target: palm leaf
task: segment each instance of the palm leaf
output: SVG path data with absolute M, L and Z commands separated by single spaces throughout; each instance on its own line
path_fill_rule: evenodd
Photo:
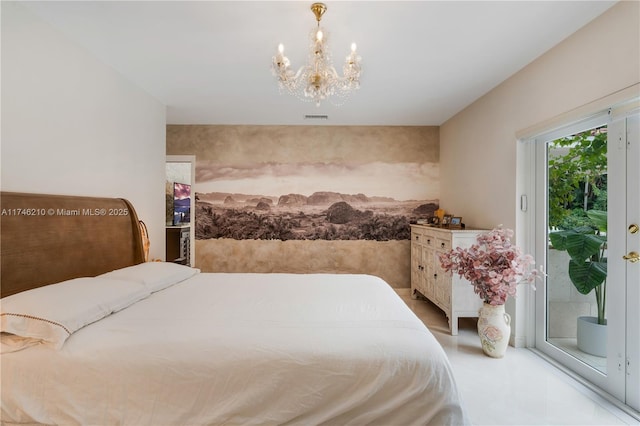
M 594 235 L 595 231 L 589 227 L 581 227 L 570 230 L 559 231 L 548 234 L 554 249 L 560 250 L 566 250 L 573 260 L 581 262 L 593 256 L 599 256 L 602 245 L 606 240 L 604 236 Z
M 586 212 L 587 215 L 592 221 L 598 229 L 599 231 L 603 232 L 607 232 L 607 212 L 599 210 L 590 210 Z
M 569 263 L 569 277 L 578 291 L 582 294 L 588 294 L 595 288 L 600 285 L 606 280 L 607 274 L 607 262 L 579 262 L 573 259 Z
M 559 250 L 566 250 L 566 238 L 567 234 L 571 231 L 558 231 L 549 234 L 549 238 L 554 249 Z
M 599 257 L 601 248 L 604 242 L 603 237 L 592 234 L 581 234 L 577 233 L 568 235 L 565 242 L 566 249 L 571 258 L 578 262 L 582 262 L 594 256 Z

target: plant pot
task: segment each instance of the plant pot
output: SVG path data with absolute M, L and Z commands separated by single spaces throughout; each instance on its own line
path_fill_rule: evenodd
M 597 317 L 585 316 L 580 316 L 577 321 L 577 347 L 583 352 L 600 357 L 607 357 L 607 332 L 606 319 L 604 324 L 598 324 Z
M 490 357 L 499 358 L 503 357 L 507 348 L 511 330 L 510 325 L 511 318 L 505 311 L 504 305 L 492 305 L 485 303 L 479 311 L 478 325 L 478 333 L 481 341 L 483 352 Z

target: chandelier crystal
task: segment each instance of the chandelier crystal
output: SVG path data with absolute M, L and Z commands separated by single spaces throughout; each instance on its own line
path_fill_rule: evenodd
M 315 3 L 310 7 L 317 20 L 317 28 L 311 29 L 308 62 L 295 73 L 290 67 L 290 61 L 284 54 L 284 46 L 279 44 L 277 53 L 272 60 L 272 72 L 277 78 L 280 90 L 284 90 L 304 101 L 309 102 L 314 101 L 318 107 L 322 100 L 328 99 L 332 104 L 341 105 L 352 92 L 360 88 L 361 58 L 356 51 L 356 44 L 352 42 L 350 54 L 346 58 L 343 67 L 343 76 L 339 75 L 332 63 L 327 41 L 328 35 L 326 31 L 320 27 L 321 19 L 326 10 L 326 6 L 322 3 Z

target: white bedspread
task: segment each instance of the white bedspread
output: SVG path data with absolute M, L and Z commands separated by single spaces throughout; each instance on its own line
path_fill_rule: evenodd
M 25 423 L 101 425 L 322 424 L 379 424 L 383 425 L 468 424 L 446 355 L 431 333 L 382 279 L 365 275 L 225 274 L 201 273 L 73 333 L 59 352 L 42 345 L 2 355 L 2 422 Z

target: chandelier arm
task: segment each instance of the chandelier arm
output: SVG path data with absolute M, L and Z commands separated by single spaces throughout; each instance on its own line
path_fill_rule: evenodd
M 321 17 L 326 11 L 326 6 L 322 3 L 315 3 L 310 7 L 316 17 L 317 25 L 315 29 L 310 32 L 310 42 L 308 63 L 300 68 L 295 72 L 290 69 L 290 62 L 283 54 L 284 47 L 279 45 L 279 53 L 272 60 L 272 72 L 278 79 L 280 90 L 286 89 L 289 93 L 306 102 L 314 102 L 319 106 L 321 101 L 326 99 L 337 105 L 341 105 L 331 99 L 335 95 L 343 100 L 360 87 L 359 80 L 361 72 L 360 59 L 355 50 L 355 42 L 352 46 L 350 55 L 346 57 L 343 67 L 343 76 L 339 75 L 332 63 L 328 48 L 327 35 L 320 26 Z

